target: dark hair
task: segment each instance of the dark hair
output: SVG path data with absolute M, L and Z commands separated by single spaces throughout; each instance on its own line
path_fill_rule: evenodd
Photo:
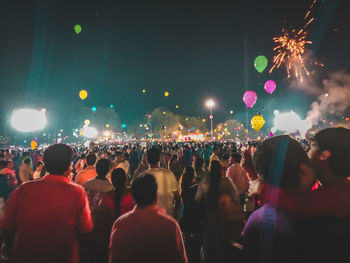
M 148 150 L 147 151 L 147 160 L 150 165 L 154 165 L 158 164 L 158 163 L 160 159 L 160 153 L 159 149 L 158 149 L 154 147 L 153 147 Z
M 217 209 L 218 201 L 220 196 L 219 187 L 221 176 L 221 165 L 219 161 L 215 160 L 211 162 L 210 170 L 208 178 L 209 178 L 208 200 L 208 210 L 210 211 L 214 211 Z
M 110 169 L 110 163 L 108 159 L 102 158 L 104 159 L 101 159 L 97 162 L 96 167 L 96 171 L 99 177 L 105 177 L 109 171 Z
M 195 160 L 194 167 L 195 165 L 195 170 L 198 171 L 198 170 L 202 170 L 203 168 L 204 159 L 201 157 L 197 157 Z
M 150 205 L 156 201 L 157 195 L 157 184 L 155 178 L 150 174 L 145 174 L 133 181 L 131 188 L 133 198 L 134 198 L 136 204 L 140 207 L 145 207 Z
M 122 192 L 125 185 L 125 183 L 127 179 L 127 177 L 124 170 L 122 168 L 118 168 L 114 170 L 113 169 L 111 176 L 111 180 L 113 185 L 115 189 L 115 196 L 114 200 L 116 212 L 116 217 L 115 219 L 119 217 L 120 215 L 120 203 L 122 196 Z
M 242 155 L 241 154 L 237 152 L 233 152 L 231 155 L 231 158 L 235 160 L 235 162 L 240 163 L 242 158 Z
M 96 163 L 96 159 L 97 159 L 95 154 L 91 153 L 87 155 L 86 158 L 87 165 L 94 165 Z
M 125 160 L 129 160 L 130 157 L 128 153 L 124 153 L 123 156 L 125 159 Z
M 36 167 L 38 167 L 39 165 L 43 165 L 45 164 L 41 161 L 39 161 L 36 163 Z
M 322 130 L 315 134 L 313 141 L 314 140 L 319 148 L 319 153 L 326 150 L 331 153 L 329 160 L 329 167 L 333 174 L 338 177 L 348 177 L 350 174 L 350 130 L 342 127 L 337 127 L 335 128 L 327 128 Z
M 222 159 L 225 160 L 229 160 L 230 155 L 226 153 L 224 154 L 223 155 Z
M 183 195 L 183 190 L 187 187 L 191 185 L 194 177 L 195 173 L 193 168 L 189 166 L 187 166 L 186 168 L 185 166 L 184 172 L 182 176 L 182 180 L 181 185 L 182 193 Z
M 44 155 L 44 161 L 46 169 L 50 174 L 54 174 L 58 175 L 62 174 L 66 171 L 67 171 L 70 165 L 71 165 L 72 157 L 72 151 L 70 147 L 64 144 L 55 144 L 51 146 L 50 146 L 45 150 Z
M 31 160 L 29 158 L 25 158 L 27 159 L 24 159 L 24 163 L 26 164 L 30 164 Z
M 295 189 L 299 187 L 300 183 L 300 176 L 301 169 L 300 165 L 303 163 L 308 163 L 309 161 L 306 153 L 302 147 L 298 142 L 287 135 L 280 135 L 264 141 L 259 145 L 257 147 L 253 156 L 253 162 L 256 170 L 262 177 L 263 181 L 271 185 L 288 189 Z

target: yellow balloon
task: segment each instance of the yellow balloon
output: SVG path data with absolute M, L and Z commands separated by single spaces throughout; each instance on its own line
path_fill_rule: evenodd
M 146 93 L 146 90 L 144 89 L 141 91 L 144 93 Z
M 83 100 L 85 100 L 87 98 L 88 94 L 86 90 L 81 90 L 79 93 L 79 97 Z
M 108 124 L 106 124 L 106 128 L 109 128 L 111 126 Z
M 167 91 L 163 94 L 167 97 L 169 96 L 169 92 Z
M 251 120 L 251 124 L 253 129 L 256 131 L 258 131 L 264 126 L 265 122 L 264 118 L 260 115 L 255 115 Z
M 37 142 L 35 141 L 31 141 L 31 146 L 32 150 L 35 150 L 37 146 Z
M 90 120 L 86 119 L 84 122 L 84 123 L 87 127 L 90 123 Z

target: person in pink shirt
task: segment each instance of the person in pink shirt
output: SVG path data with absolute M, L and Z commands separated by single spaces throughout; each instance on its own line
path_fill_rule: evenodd
M 71 182 L 68 178 L 72 171 L 71 162 L 72 151 L 69 146 L 62 144 L 56 144 L 47 148 L 44 153 L 44 159 L 45 165 L 49 174 L 40 179 L 22 184 L 12 192 L 6 204 L 4 216 L 1 226 L 3 233 L 4 240 L 2 254 L 3 257 L 8 258 L 17 263 L 79 263 L 79 239 L 92 230 L 93 226 L 88 200 L 84 190 L 82 187 Z
M 231 154 L 230 161 L 231 165 L 229 167 L 226 172 L 226 177 L 227 177 L 231 179 L 239 194 L 240 202 L 242 206 L 249 188 L 249 179 L 247 173 L 244 168 L 240 165 L 241 157 L 240 153 L 235 152 Z
M 136 204 L 134 209 L 118 218 L 114 224 L 111 232 L 109 258 L 109 263 L 121 262 L 126 263 L 130 262 L 177 263 L 188 262 L 180 228 L 176 220 L 166 214 L 165 210 L 156 205 L 157 195 L 157 184 L 155 179 L 151 174 L 146 174 L 133 181 L 131 191 Z

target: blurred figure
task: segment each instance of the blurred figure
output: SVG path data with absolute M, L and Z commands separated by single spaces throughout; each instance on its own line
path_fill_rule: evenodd
M 164 210 L 157 206 L 156 202 L 157 198 L 157 184 L 155 179 L 151 174 L 146 174 L 134 180 L 132 184 L 132 195 L 136 203 L 135 209 L 117 219 L 113 226 L 110 241 L 109 263 L 113 263 L 122 262 L 126 263 L 137 262 L 147 262 L 162 263 L 166 262 L 173 263 L 186 263 L 187 259 L 180 228 L 175 220 L 166 214 Z

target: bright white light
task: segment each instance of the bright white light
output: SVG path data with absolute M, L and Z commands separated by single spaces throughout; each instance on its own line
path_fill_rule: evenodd
M 212 107 L 216 104 L 215 103 L 212 99 L 210 99 L 206 102 L 206 106 L 211 108 Z
M 21 132 L 31 132 L 40 130 L 44 129 L 47 123 L 46 116 L 46 110 L 44 109 L 39 110 L 31 109 L 21 109 L 14 111 L 11 117 L 11 121 L 10 121 L 13 128 Z
M 112 134 L 108 131 L 105 131 L 104 134 L 105 137 L 110 137 L 111 135 Z
M 97 130 L 93 127 L 89 126 L 85 126 L 83 129 L 83 136 L 87 138 L 96 138 L 98 134 Z
M 309 126 L 306 120 L 301 120 L 299 116 L 293 111 L 284 113 L 280 113 L 277 111 L 273 112 L 275 113 L 274 127 L 271 129 L 283 131 L 290 133 L 293 133 L 299 131 L 300 135 L 304 137 L 306 132 L 309 128 Z

